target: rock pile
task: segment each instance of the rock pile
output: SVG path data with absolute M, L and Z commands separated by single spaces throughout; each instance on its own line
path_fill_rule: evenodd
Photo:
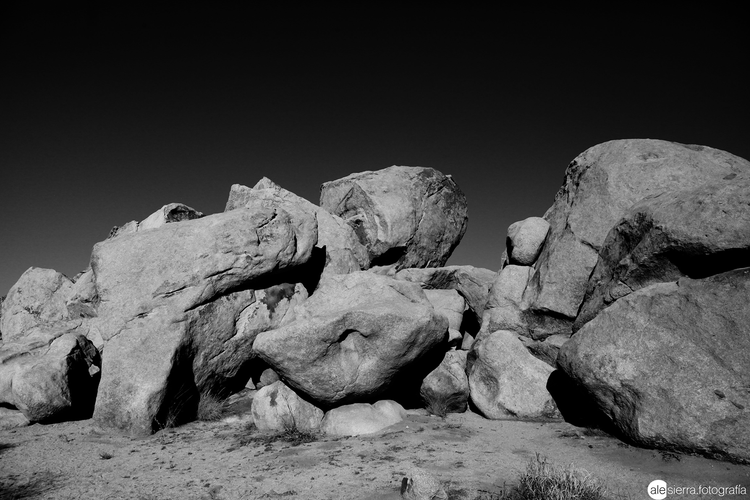
M 489 418 L 571 419 L 579 401 L 597 418 L 591 420 L 632 443 L 750 462 L 750 335 L 747 303 L 750 298 L 750 162 L 716 149 L 651 140 L 621 140 L 597 145 L 578 156 L 567 168 L 564 184 L 544 217 L 529 217 L 510 226 L 499 272 L 467 266 L 443 266 L 467 229 L 467 203 L 454 179 L 430 168 L 396 166 L 324 183 L 318 206 L 263 178 L 253 187 L 233 185 L 223 214 L 205 215 L 181 204 L 167 205 L 142 221 L 115 228 L 110 237 L 94 246 L 90 267 L 72 280 L 52 270 L 31 268 L 14 284 L 0 310 L 0 402 L 20 410 L 22 423 L 93 417 L 100 425 L 140 435 L 195 419 L 201 398 L 226 397 L 246 387 L 256 388 L 251 415 L 258 429 L 317 431 L 339 436 L 376 432 L 403 419 L 407 408 L 424 407 L 437 414 L 474 409 Z M 408 494 L 422 495 L 417 473 L 405 485 Z

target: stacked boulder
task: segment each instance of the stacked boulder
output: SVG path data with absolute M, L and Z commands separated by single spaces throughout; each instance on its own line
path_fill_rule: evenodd
M 551 226 L 536 261 L 528 268 L 529 261 L 512 257 L 519 228 L 509 229 L 508 250 L 487 305 L 479 338 L 516 335 L 533 355 L 560 369 L 549 376 L 548 386 L 568 419 L 581 417 L 566 412 L 579 405 L 595 423 L 638 445 L 684 451 L 744 462 L 750 461 L 750 395 L 747 371 L 750 350 L 747 311 L 747 282 L 750 265 L 750 162 L 720 150 L 653 140 L 622 140 L 600 144 L 579 155 L 568 167 L 565 183 L 544 218 Z M 482 360 L 482 352 L 477 348 L 472 354 Z

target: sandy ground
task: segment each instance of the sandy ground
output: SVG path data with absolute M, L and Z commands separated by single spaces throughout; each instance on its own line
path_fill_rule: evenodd
M 608 436 L 592 435 L 563 422 L 489 421 L 474 413 L 452 414 L 444 419 L 413 411 L 406 420 L 375 435 L 346 438 L 322 438 L 314 442 L 296 445 L 282 441 L 252 440 L 263 436 L 248 427 L 247 402 L 238 402 L 222 421 L 198 422 L 139 439 L 104 432 L 91 421 L 30 426 L 0 431 L 0 499 L 63 499 L 192 500 L 268 499 L 281 498 L 313 500 L 332 499 L 386 500 L 400 498 L 399 489 L 405 469 L 412 463 L 425 468 L 444 482 L 454 499 L 474 499 L 479 493 L 488 500 L 515 484 L 527 461 L 538 453 L 561 465 L 572 464 L 587 471 L 607 484 L 614 498 L 649 499 L 645 489 L 652 480 L 661 479 L 674 486 L 744 486 L 750 492 L 750 467 L 695 457 L 634 448 Z M 667 498 L 717 498 L 717 495 L 676 495 Z M 726 496 L 722 498 L 749 498 L 745 496 Z

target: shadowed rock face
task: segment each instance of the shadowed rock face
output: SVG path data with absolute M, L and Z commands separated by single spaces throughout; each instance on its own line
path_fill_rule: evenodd
M 577 157 L 567 168 L 564 184 L 556 196 L 555 202 L 543 217 L 550 223 L 550 230 L 525 294 L 530 310 L 539 315 L 566 319 L 570 325 L 577 314 L 586 292 L 588 279 L 597 262 L 599 252 L 607 234 L 633 205 L 647 196 L 696 188 L 706 183 L 719 181 L 728 176 L 750 172 L 750 162 L 723 151 L 701 146 L 690 146 L 658 140 L 617 140 L 594 146 Z
M 295 321 L 276 329 L 259 334 L 254 343 L 254 349 L 278 374 L 289 385 L 324 407 L 360 401 L 368 401 L 385 392 L 405 376 L 406 371 L 438 350 L 447 346 L 447 320 L 436 312 L 418 285 L 366 272 L 324 278 L 315 294 L 295 310 Z
M 431 168 L 393 166 L 382 170 L 357 173 L 322 185 L 320 206 L 343 219 L 352 227 L 360 242 L 367 248 L 372 266 L 396 265 L 396 270 L 414 267 L 438 267 L 443 266 L 465 233 L 468 219 L 466 198 L 452 179 Z
M 164 225 L 158 229 L 122 235 L 95 245 L 92 257 L 92 267 L 100 300 L 97 317 L 90 320 L 100 332 L 105 343 L 103 353 L 103 371 L 94 417 L 102 425 L 119 428 L 134 434 L 147 434 L 175 419 L 188 418 L 197 405 L 197 392 L 219 390 L 240 371 L 251 355 L 251 345 L 260 327 L 238 332 L 245 309 L 258 301 L 253 287 L 266 288 L 274 275 L 303 264 L 309 259 L 316 241 L 317 231 L 314 218 L 298 214 L 293 217 L 280 208 L 261 207 L 255 210 L 240 209 L 199 219 Z M 283 319 L 276 296 L 262 307 L 266 314 Z M 274 301 L 272 313 L 266 304 Z M 284 294 L 279 289 L 270 295 Z
M 681 277 L 702 278 L 737 268 L 750 266 L 750 177 L 726 176 L 730 178 L 685 191 L 661 194 L 647 198 L 633 206 L 607 236 L 588 285 L 587 295 L 574 325 L 576 330 L 614 301 L 634 291 L 654 283 L 676 281 Z
M 561 369 L 588 392 L 622 435 L 638 445 L 697 453 L 720 458 L 750 462 L 750 379 L 747 368 L 750 364 L 750 268 L 743 268 L 703 279 L 683 278 L 676 282 L 650 285 L 621 298 L 585 325 L 561 348 L 557 361 Z

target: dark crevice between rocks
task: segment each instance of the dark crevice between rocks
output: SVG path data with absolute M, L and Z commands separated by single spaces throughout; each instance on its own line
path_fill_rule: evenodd
M 625 439 L 615 426 L 607 414 L 599 407 L 594 398 L 589 392 L 561 370 L 557 369 L 550 374 L 546 387 L 556 404 L 565 421 L 575 426 L 600 430 L 624 440 Z
M 445 343 L 440 345 L 442 346 L 432 350 L 418 359 L 411 363 L 396 376 L 385 392 L 373 398 L 373 403 L 379 399 L 391 399 L 399 403 L 406 409 L 415 409 L 424 407 L 424 401 L 420 391 L 423 382 L 427 375 L 438 367 L 443 360 L 447 348 Z M 446 342 L 447 344 L 447 332 L 446 334 Z
M 174 367 L 167 380 L 165 392 L 160 408 L 152 422 L 152 433 L 157 432 L 162 429 L 176 427 L 195 420 L 197 413 L 200 393 L 196 385 L 192 365 L 192 357 L 184 346 L 175 355 Z
M 468 308 L 463 314 L 462 321 L 459 330 L 462 333 L 468 333 L 474 337 L 477 335 L 481 327 L 481 321 L 477 314 L 472 309 Z
M 693 279 L 702 279 L 736 269 L 750 266 L 750 248 L 734 248 L 712 253 L 708 255 L 701 253 L 671 252 L 667 257 L 679 270 L 684 275 Z
M 405 255 L 408 249 L 404 246 L 400 246 L 398 247 L 394 247 L 389 249 L 381 255 L 371 258 L 371 267 L 382 266 L 386 266 L 398 263 Z

